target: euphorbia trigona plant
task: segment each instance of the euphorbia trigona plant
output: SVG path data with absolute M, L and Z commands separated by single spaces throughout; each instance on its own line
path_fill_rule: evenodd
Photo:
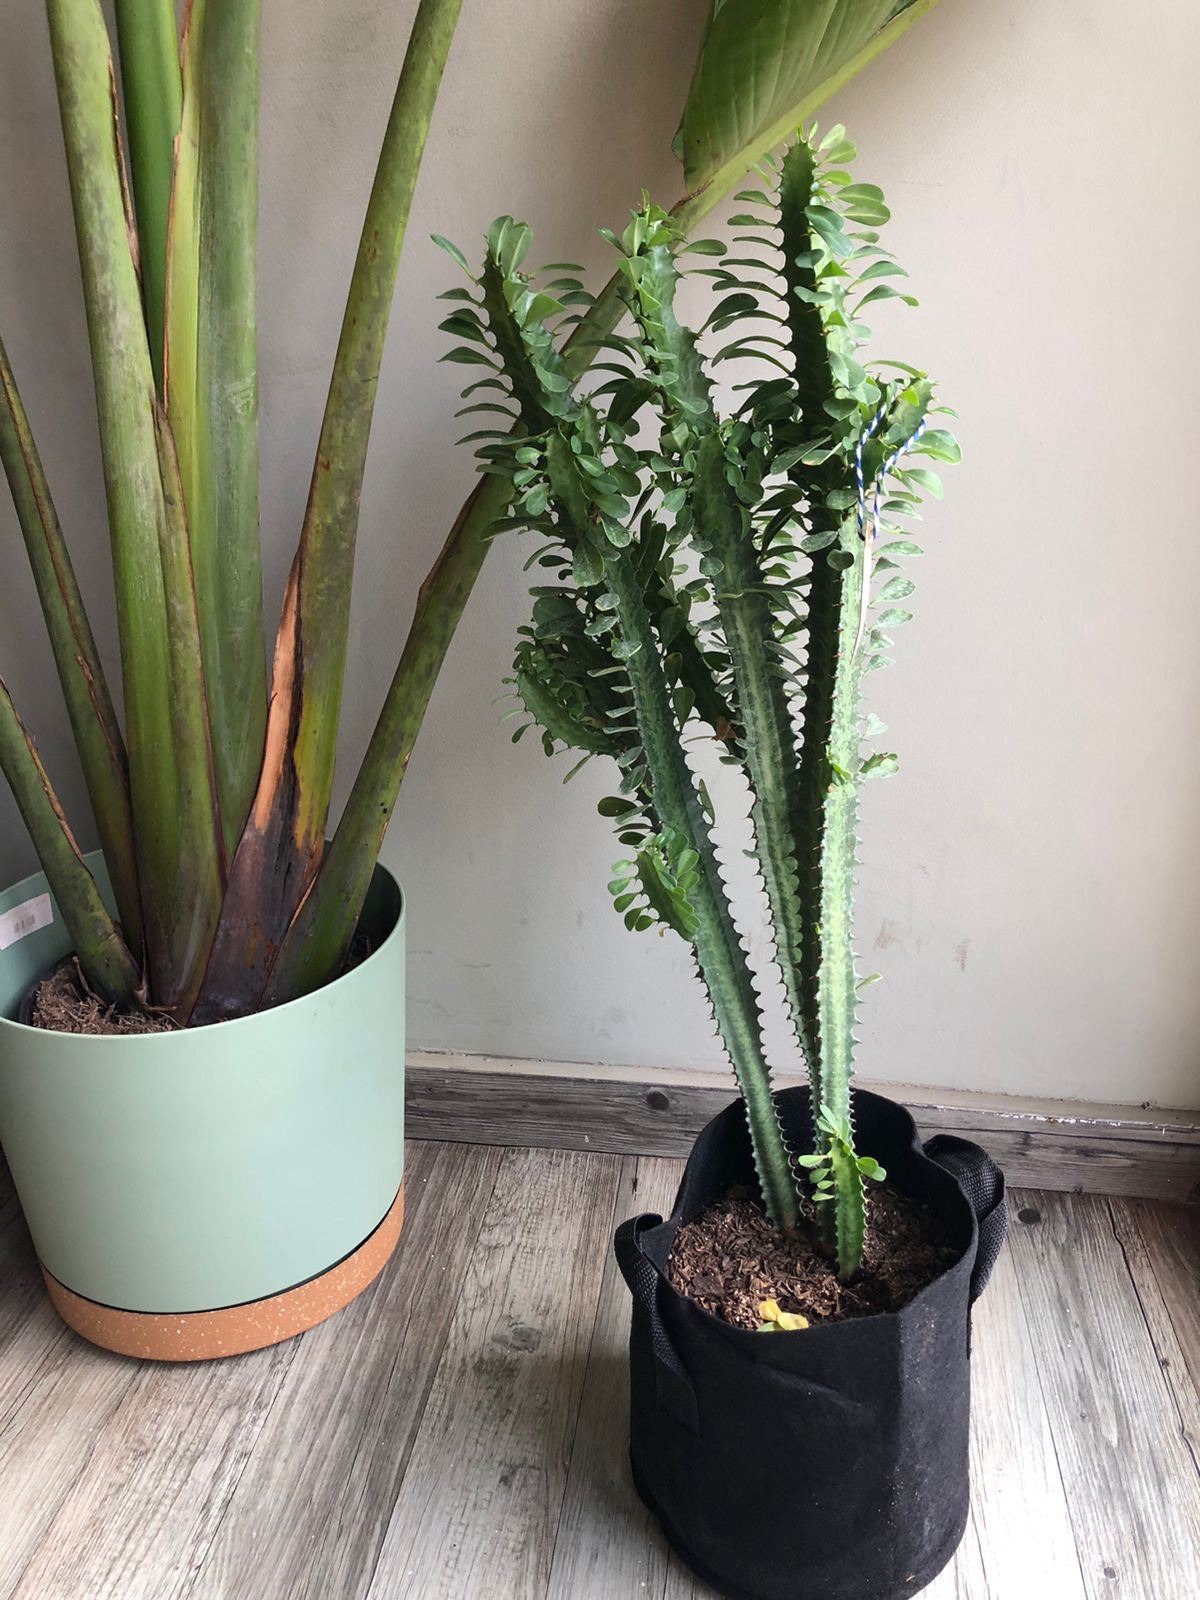
M 585 299 L 579 280 L 522 271 L 530 231 L 506 216 L 492 226 L 484 268 L 452 319 L 513 411 L 519 435 L 497 435 L 480 448 L 485 465 L 511 470 L 518 496 L 505 526 L 530 527 L 547 540 L 534 557 L 555 581 L 535 587 L 533 616 L 515 655 L 515 688 L 548 750 L 612 757 L 621 771 L 620 794 L 601 803 L 631 855 L 616 865 L 610 889 L 630 929 L 669 928 L 689 944 L 743 1097 L 765 1210 L 782 1230 L 796 1229 L 809 1193 L 843 1278 L 861 1264 L 866 1219 L 863 1180 L 885 1176 L 875 1159 L 855 1152 L 851 1085 L 859 988 L 851 933 L 859 786 L 896 768 L 894 755 L 862 748 L 884 728 L 862 710 L 863 677 L 889 663 L 890 630 L 910 619 L 901 604 L 915 587 L 902 565 L 920 552 L 905 528 L 924 492 L 941 493 L 936 476 L 904 459 L 910 452 L 957 460 L 953 436 L 931 425 L 932 387 L 924 374 L 898 363 L 864 363 L 864 308 L 900 294 L 892 281 L 903 273 L 878 241 L 888 214 L 878 188 L 851 180 L 853 149 L 837 127 L 819 143 L 799 137 L 781 162 L 760 162 L 761 185 L 741 192 L 735 248 L 682 240 L 670 216 L 646 203 L 618 240 L 620 297 L 633 317 L 632 335 L 610 339 L 600 387 L 579 394 L 555 336 L 566 305 Z M 773 1096 L 756 988 L 713 839 L 713 802 L 686 751 L 708 736 L 749 787 L 756 860 L 772 921 L 776 960 L 811 1083 L 812 1147 L 804 1155 L 788 1148 Z M 700 341 L 676 316 L 680 252 L 718 291 Z M 750 371 L 731 416 L 718 414 L 712 373 L 735 357 Z
M 327 847 L 360 490 L 390 301 L 425 138 L 462 0 L 421 0 L 387 128 L 351 284 L 302 527 L 267 678 L 258 523 L 255 305 L 259 0 L 193 0 L 177 35 L 174 0 L 115 0 L 122 92 L 116 93 L 108 33 L 98 0 L 46 0 L 93 364 L 116 597 L 125 723 L 118 720 L 13 375 L 0 347 L 0 450 L 33 568 L 112 886 L 114 917 L 86 867 L 31 740 L 0 684 L 0 759 L 91 984 L 111 1001 L 158 1008 L 192 1024 L 243 1014 L 320 986 L 341 968 L 436 675 L 514 484 L 504 469 L 467 501 L 419 595 L 413 622 L 349 803 Z M 770 0 L 716 0 L 680 129 L 687 193 L 671 216 L 681 238 L 788 130 L 905 30 L 934 0 L 832 0 L 781 7 Z M 578 375 L 623 311 L 620 274 L 587 310 L 564 361 Z

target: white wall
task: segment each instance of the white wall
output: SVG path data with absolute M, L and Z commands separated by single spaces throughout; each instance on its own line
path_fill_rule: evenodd
M 1200 22 L 1188 0 L 1009 0 L 1002 6 L 947 0 L 833 108 L 860 145 L 860 176 L 882 182 L 896 214 L 890 237 L 923 301 L 920 310 L 877 322 L 886 350 L 930 367 L 959 411 L 966 458 L 930 519 L 914 624 L 900 635 L 899 665 L 872 683 L 903 773 L 867 791 L 860 907 L 862 967 L 885 974 L 865 1005 L 861 1069 L 872 1078 L 1123 1101 L 1199 1103 L 1200 742 L 1195 739 L 1200 558 L 1190 464 L 1197 436 L 1194 156 L 1200 137 L 1196 76 Z M 440 365 L 434 296 L 455 271 L 427 239 L 435 229 L 471 248 L 494 213 L 509 209 L 534 223 L 542 259 L 604 260 L 594 227 L 619 222 L 643 185 L 668 202 L 679 188 L 669 146 L 706 0 L 467 0 L 431 142 L 397 297 L 364 508 L 344 747 L 346 772 L 361 752 L 406 628 L 416 588 L 469 484 L 470 458 L 450 448 L 459 369 Z M 499 1054 L 720 1069 L 720 1059 L 680 946 L 623 931 L 603 887 L 618 847 L 593 806 L 612 783 L 591 767 L 564 791 L 532 738 L 513 749 L 493 705 L 526 604 L 516 543 L 493 553 L 435 696 L 386 852 L 410 892 L 412 1043 Z M 266 0 L 262 308 L 264 531 L 272 611 L 299 521 L 357 230 L 414 0 Z M 7 0 L 0 28 L 0 318 L 87 587 L 107 660 L 115 666 L 85 345 L 41 4 Z M 28 580 L 16 551 L 0 584 L 0 663 L 77 818 L 85 817 Z M 0 874 L 7 882 L 33 865 L 7 796 L 0 800 Z M 1 506 L 0 538 L 12 549 L 16 522 Z

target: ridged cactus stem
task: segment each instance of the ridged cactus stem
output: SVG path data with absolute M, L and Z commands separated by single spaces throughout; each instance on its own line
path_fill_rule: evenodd
M 694 940 L 696 956 L 720 1032 L 745 1103 L 754 1157 L 767 1213 L 779 1228 L 794 1229 L 799 1221 L 798 1197 L 770 1086 L 751 974 L 732 918 L 708 824 L 683 750 L 658 645 L 632 559 L 616 552 L 606 563 L 606 581 L 616 602 L 617 629 L 629 654 L 626 664 L 655 810 L 662 823 L 686 839 L 699 856 L 699 878 L 687 895 L 698 922 Z
M 802 760 L 809 804 L 814 814 L 815 860 L 801 878 L 808 936 L 804 949 L 803 982 L 816 1045 L 811 1076 L 815 1150 L 828 1160 L 833 1182 L 833 1205 L 822 1208 L 824 1238 L 836 1251 L 841 1275 L 849 1278 L 859 1266 L 865 1231 L 864 1185 L 854 1152 L 851 1097 L 857 992 L 853 938 L 853 895 L 856 866 L 862 654 L 855 649 L 863 571 L 862 554 L 854 564 L 837 571 L 818 558 L 810 591 L 808 675 Z
M 713 405 L 711 387 L 692 331 L 679 323 L 674 310 L 679 278 L 671 225 L 665 220 L 652 229 L 635 263 L 627 262 L 631 307 L 642 332 L 674 427 L 688 430 L 696 442 L 692 502 L 695 542 L 721 570 L 712 587 L 722 636 L 728 649 L 747 775 L 754 798 L 751 817 L 759 865 L 771 913 L 777 960 L 798 1044 L 806 1061 L 815 1059 L 814 1036 L 806 1021 L 801 992 L 801 950 L 804 932 L 798 895 L 800 776 L 788 694 L 780 669 L 779 626 L 748 517 L 727 479 L 724 444 Z
M 828 1151 L 830 1139 L 820 1123 L 822 1106 L 849 1105 L 850 1042 L 840 1047 L 830 1036 L 831 1014 L 823 999 L 830 995 L 830 929 L 837 926 L 845 944 L 853 994 L 853 957 L 850 951 L 850 906 L 857 804 L 853 776 L 858 765 L 858 708 L 862 668 L 853 648 L 862 596 L 862 563 L 846 566 L 843 551 L 835 562 L 826 551 L 814 555 L 808 593 L 806 680 L 799 764 L 801 772 L 798 833 L 809 842 L 809 860 L 801 862 L 799 899 L 802 928 L 800 987 L 805 1030 L 815 1044 L 809 1059 L 815 1151 Z M 819 241 L 808 214 L 814 197 L 815 159 L 811 145 L 800 139 L 788 151 L 781 165 L 779 197 L 789 341 L 793 355 L 802 428 L 817 428 L 837 390 L 823 318 L 817 302 Z M 825 496 L 843 484 L 842 465 L 835 456 L 799 480 L 811 497 L 811 532 L 832 537 L 838 518 L 825 506 Z M 829 906 L 848 882 L 841 873 L 829 874 L 838 857 L 830 850 L 841 829 L 828 830 L 831 822 L 850 826 L 849 882 L 844 916 Z M 825 1061 L 829 1051 L 841 1051 L 846 1072 L 845 1086 L 836 1085 L 839 1067 Z M 833 794 L 835 767 L 852 776 L 843 794 Z M 850 646 L 843 650 L 843 621 L 853 614 Z M 848 726 L 845 717 L 852 703 L 853 714 Z
M 820 845 L 821 912 L 817 1004 L 818 1047 L 822 1066 L 822 1105 L 837 1119 L 850 1118 L 857 980 L 853 947 L 853 901 L 857 847 L 858 781 L 862 656 L 852 650 L 857 624 L 862 566 L 858 563 L 845 571 L 841 585 L 837 632 L 838 649 L 829 681 L 829 739 L 823 764 L 826 784 Z
M 730 661 L 740 715 L 747 776 L 754 796 L 751 815 L 759 864 L 771 914 L 777 957 L 796 1036 L 807 1064 L 816 1061 L 816 1038 L 804 1011 L 802 983 L 804 933 L 798 875 L 802 783 L 790 708 L 776 644 L 778 628 L 754 543 L 741 510 L 725 483 L 723 446 L 718 434 L 711 434 L 698 447 L 696 471 L 696 517 L 707 552 L 723 564 L 714 585 L 714 598 Z
M 799 983 L 805 1032 L 815 1042 L 808 1061 L 815 1150 L 824 1150 L 827 1141 L 818 1126 L 819 1112 L 827 1093 L 821 1046 L 819 993 L 823 967 L 824 827 L 828 779 L 826 753 L 830 745 L 833 679 L 836 673 L 838 623 L 842 607 L 843 577 L 818 557 L 813 567 L 808 596 L 806 687 L 800 747 L 800 804 L 803 812 L 802 835 L 808 842 L 808 853 L 800 864 L 798 902 L 803 931 Z

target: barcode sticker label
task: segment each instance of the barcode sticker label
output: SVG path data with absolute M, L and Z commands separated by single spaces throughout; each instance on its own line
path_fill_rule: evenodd
M 52 924 L 54 917 L 50 894 L 44 894 L 23 903 L 0 915 L 0 951 L 4 950 L 28 935 Z

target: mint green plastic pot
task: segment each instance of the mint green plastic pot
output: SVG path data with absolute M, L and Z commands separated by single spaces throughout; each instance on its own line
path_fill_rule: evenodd
M 68 936 L 40 873 L 0 895 L 0 1138 L 56 1306 L 87 1336 L 129 1353 L 187 1359 L 267 1344 L 322 1319 L 364 1287 L 390 1253 L 402 1210 L 405 990 L 403 899 L 397 882 L 381 866 L 376 871 L 362 922 L 373 951 L 360 965 L 313 995 L 244 1019 L 172 1033 L 115 1037 L 74 1036 L 35 1029 L 13 1020 L 28 986 L 70 951 Z M 101 857 L 88 861 L 108 892 Z M 207 1321 L 223 1311 L 215 1344 Z

